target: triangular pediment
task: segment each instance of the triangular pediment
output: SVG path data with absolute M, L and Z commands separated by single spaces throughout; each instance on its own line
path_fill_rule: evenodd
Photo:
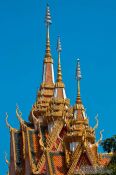
M 68 171 L 67 175 L 72 174 L 70 173 L 75 174 L 75 173 L 78 174 L 80 170 L 81 169 L 88 167 L 91 167 L 89 168 L 93 169 L 96 163 L 95 158 L 94 160 L 94 156 L 92 152 L 90 147 L 89 146 L 89 145 L 84 146 L 84 145 L 79 144 L 76 149 L 72 156 L 73 157 L 75 158 L 73 159 L 72 160 L 71 165 Z
M 87 154 L 87 152 L 82 152 L 82 154 L 81 154 L 76 166 L 74 172 L 74 174 L 86 174 L 86 171 L 89 171 L 93 169 L 92 163 L 91 162 Z
M 82 152 L 82 153 L 77 163 L 77 166 L 75 166 L 80 168 L 84 166 L 92 166 L 92 165 L 88 157 L 86 152 Z

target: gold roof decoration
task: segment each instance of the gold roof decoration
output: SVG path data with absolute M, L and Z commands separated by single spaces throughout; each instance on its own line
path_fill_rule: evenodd
M 22 118 L 22 113 L 19 108 L 18 104 L 16 104 L 16 115 L 18 119 L 21 124 L 24 124 L 24 120 Z
M 5 151 L 5 161 L 9 168 L 10 163 L 7 158 L 7 153 Z
M 95 117 L 96 123 L 93 129 L 94 131 L 98 128 L 99 122 L 98 117 L 98 113 Z
M 100 131 L 100 138 L 96 143 L 97 146 L 102 142 L 103 138 L 103 134 L 102 134 L 104 131 L 104 129 Z
M 14 129 L 9 123 L 8 120 L 8 113 L 6 113 L 6 118 L 5 119 L 6 125 L 9 129 L 10 131 Z

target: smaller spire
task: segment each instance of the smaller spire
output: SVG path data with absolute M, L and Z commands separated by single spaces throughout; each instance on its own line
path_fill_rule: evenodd
M 60 37 L 58 37 L 57 45 L 58 59 L 58 64 L 57 77 L 57 82 L 62 82 L 62 75 L 61 68 L 60 55 L 62 50 L 61 45 Z
M 60 55 L 62 50 L 61 45 L 60 37 L 58 37 L 57 46 L 58 57 L 58 61 L 57 76 L 57 80 L 55 84 L 55 88 L 54 95 L 55 97 L 59 97 L 65 99 L 66 98 L 65 87 L 64 83 L 62 81 L 62 73 L 61 68 Z
M 77 98 L 76 102 L 78 103 L 81 102 L 80 89 L 80 81 L 82 78 L 80 64 L 80 59 L 78 57 L 77 62 L 76 74 L 76 78 L 78 82 L 78 87 Z
M 57 47 L 57 51 L 60 52 L 62 51 L 61 43 L 60 38 L 60 36 L 58 36 Z
M 46 32 L 46 55 L 44 56 L 48 57 L 46 56 L 51 56 L 50 49 L 50 31 L 49 33 L 50 24 L 52 23 L 51 18 L 50 9 L 48 4 L 47 3 L 46 11 L 45 22 L 47 27 Z

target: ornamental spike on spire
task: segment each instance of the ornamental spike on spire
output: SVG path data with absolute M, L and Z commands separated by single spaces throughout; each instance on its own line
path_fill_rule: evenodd
M 78 87 L 77 98 L 76 102 L 78 103 L 81 103 L 80 88 L 80 81 L 82 78 L 80 64 L 80 59 L 78 57 L 77 62 L 76 74 L 76 78 L 78 82 Z
M 60 37 L 58 37 L 57 47 L 58 57 L 58 64 L 57 77 L 57 82 L 62 82 L 62 75 L 61 68 L 60 55 L 62 50 L 61 45 Z
M 80 65 L 80 59 L 78 57 L 77 62 L 76 77 L 79 82 L 82 78 Z
M 50 49 L 50 31 L 49 33 L 50 24 L 52 23 L 51 18 L 50 9 L 48 4 L 47 3 L 46 14 L 45 18 L 46 28 L 47 26 L 46 31 L 46 52 L 45 57 L 50 57 L 51 56 Z
M 62 51 L 61 43 L 60 38 L 60 36 L 58 36 L 57 47 L 57 51 L 60 52 Z

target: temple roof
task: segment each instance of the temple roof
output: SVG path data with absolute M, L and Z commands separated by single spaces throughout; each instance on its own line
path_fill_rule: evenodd
M 50 43 L 50 26 L 52 22 L 51 18 L 50 9 L 47 4 L 45 21 L 46 25 L 46 43 L 45 56 L 43 62 L 43 77 L 42 82 L 38 91 L 36 100 L 31 110 L 29 118 L 30 122 L 26 122 L 22 117 L 22 113 L 17 105 L 16 110 L 16 115 L 20 123 L 20 129 L 16 129 L 11 126 L 8 122 L 8 115 L 6 115 L 6 123 L 10 131 L 11 147 L 10 154 L 10 161 L 9 168 L 11 173 L 10 175 L 18 174 L 17 175 L 29 174 L 44 175 L 73 175 L 77 170 L 79 174 L 79 168 L 85 165 L 89 165 L 94 168 L 98 165 L 107 165 L 111 159 L 102 156 L 100 157 L 97 150 L 99 144 L 102 139 L 102 130 L 100 133 L 100 138 L 98 142 L 95 142 L 95 130 L 98 126 L 98 120 L 96 116 L 96 120 L 97 122 L 94 128 L 89 126 L 89 121 L 86 114 L 86 111 L 82 102 L 80 86 L 82 75 L 81 76 L 80 59 L 77 60 L 76 76 L 77 82 L 77 97 L 74 106 L 70 106 L 70 101 L 66 98 L 65 87 L 62 79 L 61 60 L 61 50 L 62 52 L 60 37 L 58 37 L 57 47 L 58 55 L 57 78 L 56 82 L 54 82 L 54 77 L 53 60 L 51 52 Z
M 113 157 L 113 154 L 109 153 L 102 153 L 100 154 L 99 155 L 99 162 L 100 166 L 108 166 L 110 163 Z
M 47 163 L 48 161 L 47 165 L 48 163 L 49 174 L 52 175 L 56 174 L 57 175 L 65 175 L 66 173 L 66 167 L 65 160 L 65 156 L 64 152 L 48 152 L 47 155 Z

